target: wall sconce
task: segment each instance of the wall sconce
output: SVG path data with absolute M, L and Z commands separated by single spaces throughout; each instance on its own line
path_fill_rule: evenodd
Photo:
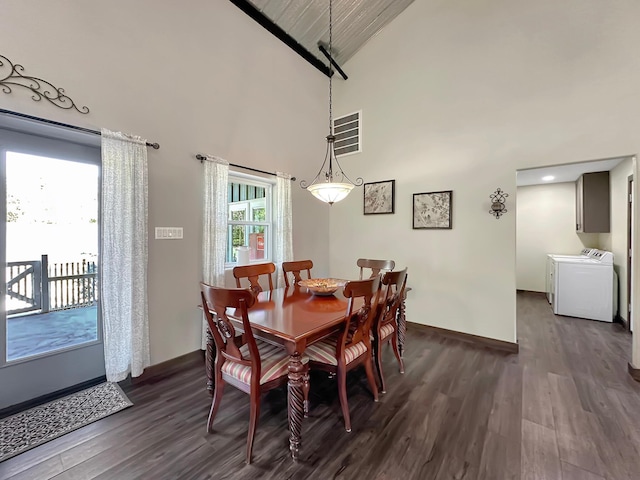
M 508 213 L 505 204 L 505 200 L 509 195 L 503 191 L 499 187 L 494 193 L 489 196 L 492 202 L 491 207 L 490 214 L 494 215 L 496 219 L 499 219 L 504 213 Z

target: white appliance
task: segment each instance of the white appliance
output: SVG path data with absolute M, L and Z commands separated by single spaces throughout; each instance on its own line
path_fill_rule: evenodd
M 550 304 L 553 304 L 553 296 L 555 291 L 554 274 L 554 270 L 552 267 L 552 263 L 554 259 L 558 259 L 567 258 L 571 259 L 582 258 L 588 258 L 591 253 L 597 250 L 593 248 L 583 248 L 580 253 L 576 255 L 556 254 L 547 254 L 546 273 L 546 293 L 547 299 Z
M 613 268 L 613 253 L 594 249 L 586 255 L 566 256 L 551 256 L 550 261 L 548 279 L 550 283 L 548 294 L 555 314 L 609 322 L 613 321 L 617 308 L 617 276 Z

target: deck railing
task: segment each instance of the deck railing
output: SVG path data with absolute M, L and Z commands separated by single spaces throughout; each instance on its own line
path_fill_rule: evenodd
M 6 280 L 7 298 L 19 301 L 14 304 L 8 304 L 7 315 L 27 312 L 41 309 L 41 303 L 42 265 L 40 261 L 21 261 L 19 262 L 8 262 L 6 268 Z
M 49 265 L 47 255 L 42 255 L 41 260 L 35 261 L 8 262 L 6 267 L 7 281 L 7 298 L 18 301 L 7 307 L 7 314 L 10 315 L 32 311 L 48 312 L 95 305 L 98 298 L 97 273 L 97 263 L 84 259 L 80 262 L 69 262 Z

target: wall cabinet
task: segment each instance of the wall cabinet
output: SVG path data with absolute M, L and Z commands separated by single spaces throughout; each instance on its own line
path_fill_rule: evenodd
M 601 172 L 586 173 L 580 176 L 576 182 L 576 231 L 579 233 L 606 233 L 610 232 L 610 198 L 609 171 Z

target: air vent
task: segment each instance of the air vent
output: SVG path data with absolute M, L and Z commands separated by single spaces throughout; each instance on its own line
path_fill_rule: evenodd
M 357 112 L 334 119 L 333 124 L 333 130 L 335 137 L 335 141 L 334 150 L 337 157 L 362 152 L 361 138 L 362 126 L 362 111 Z

